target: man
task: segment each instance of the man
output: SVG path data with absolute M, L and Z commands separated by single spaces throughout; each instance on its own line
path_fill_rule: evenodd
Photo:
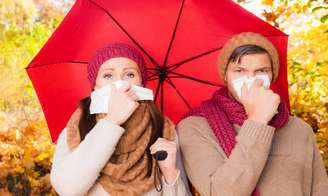
M 328 195 L 328 179 L 311 127 L 298 118 L 289 116 L 289 112 L 285 104 L 276 93 L 269 89 L 269 85 L 277 79 L 279 71 L 279 59 L 277 51 L 271 42 L 261 35 L 248 32 L 233 36 L 225 45 L 220 52 L 218 67 L 220 75 L 225 82 L 225 86 L 216 91 L 211 99 L 203 102 L 200 106 L 189 111 L 178 125 L 178 133 L 186 171 L 191 183 L 202 196 L 248 196 L 252 195 L 271 196 L 321 196 Z

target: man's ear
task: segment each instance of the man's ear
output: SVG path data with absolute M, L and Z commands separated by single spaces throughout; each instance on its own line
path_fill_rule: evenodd
M 229 64 L 228 64 L 225 69 L 224 72 L 224 76 L 223 80 L 224 84 L 227 84 L 227 72 Z
M 273 63 L 271 59 L 271 71 L 272 75 L 270 83 L 272 84 L 274 80 L 275 75 L 273 67 Z M 270 56 L 270 58 L 271 58 L 271 57 Z M 278 74 L 278 73 L 277 72 L 277 74 Z
M 226 74 L 223 80 L 223 85 L 225 85 L 226 87 L 227 83 L 227 77 Z

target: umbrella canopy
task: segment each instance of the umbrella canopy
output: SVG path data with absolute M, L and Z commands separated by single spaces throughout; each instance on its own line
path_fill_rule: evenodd
M 142 52 L 146 61 L 149 74 L 147 86 L 155 91 L 156 102 L 165 114 L 175 121 L 189 108 L 197 105 L 203 100 L 209 98 L 222 82 L 219 77 L 216 65 L 218 55 L 220 50 L 226 41 L 235 34 L 247 31 L 259 33 L 267 37 L 278 49 L 281 67 L 278 79 L 272 88 L 281 95 L 284 100 L 288 103 L 288 90 L 286 60 L 286 56 L 288 36 L 244 9 L 237 4 L 229 0 L 122 0 L 77 0 L 75 4 L 59 26 L 44 46 L 27 67 L 28 74 L 31 79 L 43 109 L 53 141 L 57 140 L 58 135 L 65 126 L 71 114 L 77 108 L 80 99 L 90 95 L 91 90 L 87 78 L 86 66 L 88 61 L 97 49 L 110 43 L 119 42 L 126 43 L 134 46 Z

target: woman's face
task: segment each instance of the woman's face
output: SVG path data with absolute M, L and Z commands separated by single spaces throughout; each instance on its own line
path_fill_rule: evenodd
M 96 80 L 95 90 L 96 89 L 97 89 L 114 82 L 119 80 L 123 80 L 128 82 L 131 84 L 135 85 L 142 86 L 142 79 L 140 71 L 138 65 L 132 60 L 128 58 L 122 57 L 116 57 L 110 59 L 106 61 L 100 66 Z
M 240 63 L 236 62 L 230 62 L 228 65 L 226 73 L 226 77 L 225 79 L 227 87 L 231 95 L 237 100 L 239 100 L 238 96 L 233 86 L 232 80 L 233 81 L 239 78 L 244 76 L 253 77 L 257 75 L 266 74 L 269 76 L 270 81 L 272 81 L 273 74 L 272 71 L 271 61 L 269 55 L 266 53 L 262 53 L 258 54 L 251 54 L 242 56 L 240 60 Z

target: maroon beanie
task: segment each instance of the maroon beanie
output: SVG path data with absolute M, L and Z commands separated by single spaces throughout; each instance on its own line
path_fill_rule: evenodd
M 145 64 L 144 60 L 140 52 L 136 49 L 126 44 L 120 43 L 113 43 L 115 44 L 110 44 L 96 51 L 96 52 L 89 62 L 87 68 L 88 74 L 88 78 L 90 82 L 92 89 L 95 85 L 95 84 L 99 68 L 104 62 L 112 58 L 117 57 L 123 57 L 128 58 L 136 62 L 140 70 L 142 79 L 142 83 L 145 85 L 147 78 L 147 76 Z

